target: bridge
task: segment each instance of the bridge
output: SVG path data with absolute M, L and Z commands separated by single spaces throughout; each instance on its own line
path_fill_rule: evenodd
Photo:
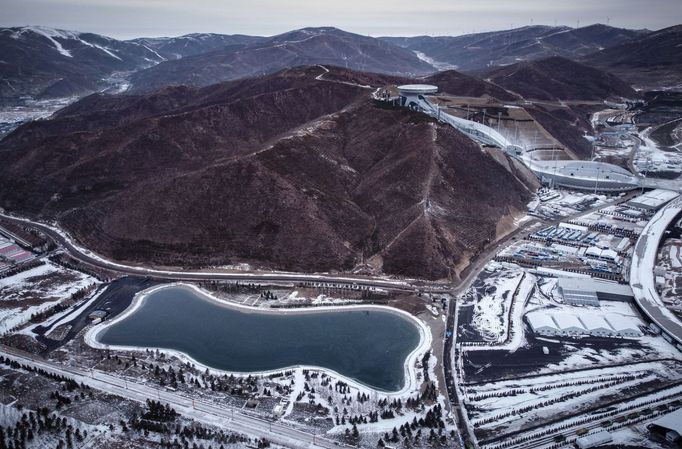
M 678 349 L 682 351 L 682 323 L 664 304 L 655 288 L 654 269 L 660 243 L 667 228 L 674 220 L 682 214 L 682 197 L 678 196 L 655 214 L 643 230 L 634 248 L 630 270 L 630 284 L 634 294 L 636 304 L 639 308 L 660 330 L 665 339 L 676 345 Z

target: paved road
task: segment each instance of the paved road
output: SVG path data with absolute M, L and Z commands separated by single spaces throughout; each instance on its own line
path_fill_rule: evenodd
M 73 367 L 67 367 L 3 346 L 2 353 L 20 363 L 39 368 L 74 379 L 78 383 L 83 383 L 95 389 L 143 403 L 148 399 L 159 400 L 172 406 L 182 415 L 210 425 L 217 425 L 228 430 L 266 438 L 272 442 L 296 449 L 325 448 L 329 449 L 341 447 L 345 445 L 287 426 L 277 421 L 271 421 L 246 415 L 240 409 L 224 406 L 220 406 L 204 401 L 190 399 L 180 394 L 129 381 L 95 370 L 89 370 Z
M 430 284 L 426 282 L 417 280 L 404 282 L 375 278 L 345 275 L 307 274 L 247 271 L 234 272 L 218 271 L 188 271 L 166 270 L 126 265 L 104 259 L 80 247 L 52 226 L 37 222 L 0 213 L 0 216 L 9 221 L 24 226 L 28 225 L 39 230 L 47 235 L 60 245 L 73 257 L 87 264 L 119 273 L 134 276 L 142 276 L 159 279 L 185 280 L 189 281 L 204 280 L 229 280 L 251 282 L 320 282 L 344 284 L 355 284 L 359 286 L 382 288 L 405 291 L 414 291 L 415 288 L 429 284 L 432 290 L 448 291 L 451 286 L 443 284 Z
M 633 291 L 636 303 L 646 316 L 662 329 L 670 338 L 674 339 L 678 346 L 682 347 L 682 322 L 674 316 L 672 312 L 668 310 L 656 291 L 654 270 L 658 254 L 659 247 L 666 230 L 682 213 L 682 197 L 678 197 L 659 210 L 646 225 L 635 245 L 630 270 L 630 285 Z

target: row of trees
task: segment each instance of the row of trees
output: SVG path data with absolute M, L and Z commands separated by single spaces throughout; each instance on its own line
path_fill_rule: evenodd
M 610 381 L 616 381 L 621 383 L 643 378 L 648 376 L 650 374 L 644 373 L 639 373 L 641 374 L 633 375 L 611 376 L 590 378 L 577 381 L 542 385 L 543 386 L 534 387 L 527 389 L 523 388 L 513 389 L 508 389 L 500 391 L 478 394 L 475 395 L 469 398 L 474 401 L 478 401 L 495 397 L 509 397 L 527 393 L 534 394 L 552 389 L 563 388 L 571 386 L 576 386 L 599 383 Z

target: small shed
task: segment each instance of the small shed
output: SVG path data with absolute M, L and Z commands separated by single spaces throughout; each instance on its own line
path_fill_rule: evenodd
M 603 445 L 612 442 L 612 438 L 609 432 L 605 431 L 600 431 L 595 433 L 589 434 L 579 438 L 576 441 L 576 445 L 581 449 L 585 449 Z

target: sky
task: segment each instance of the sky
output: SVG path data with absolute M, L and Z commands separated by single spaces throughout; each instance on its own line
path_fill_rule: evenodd
M 465 2 L 458 0 L 256 0 L 241 1 L 221 0 L 0 0 L 0 26 L 37 25 L 102 34 L 121 39 L 145 36 L 174 36 L 196 32 L 210 32 L 227 34 L 273 35 L 294 29 L 311 26 L 333 26 L 356 33 L 377 36 L 454 35 L 513 28 L 533 24 L 583 26 L 595 23 L 606 23 L 618 27 L 656 30 L 682 22 L 682 0 L 470 0 Z

